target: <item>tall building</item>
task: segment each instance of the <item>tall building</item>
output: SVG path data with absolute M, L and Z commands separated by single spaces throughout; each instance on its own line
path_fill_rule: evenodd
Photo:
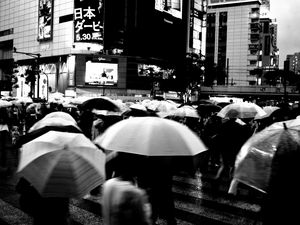
M 37 64 L 41 72 L 34 91 L 36 97 L 46 98 L 49 93 L 58 91 L 70 95 L 87 95 L 94 96 L 106 94 L 111 95 L 148 95 L 154 88 L 159 89 L 159 83 L 165 83 L 164 87 L 168 89 L 168 84 L 179 77 L 183 80 L 184 72 L 176 77 L 174 72 L 181 63 L 187 52 L 194 52 L 198 54 L 201 52 L 203 34 L 202 30 L 203 24 L 203 0 L 149 0 L 145 1 L 133 0 L 101 0 L 97 1 L 83 0 L 62 0 L 58 1 L 50 0 L 0 0 L 0 80 L 5 80 L 9 74 L 8 64 L 12 65 L 14 61 L 18 63 L 19 87 L 14 91 L 14 95 L 23 96 L 27 95 L 30 89 L 25 80 L 26 70 L 31 69 Z
M 220 85 L 230 85 L 245 86 L 259 84 L 259 80 L 262 75 L 259 71 L 263 70 L 266 67 L 270 67 L 275 61 L 272 56 L 273 52 L 271 40 L 276 40 L 276 26 L 270 29 L 271 20 L 267 18 L 270 2 L 257 0 L 211 0 L 208 1 L 207 20 L 206 56 L 208 68 L 215 68 L 214 70 L 210 69 L 205 79 L 210 79 Z M 265 26 L 262 31 L 262 22 Z M 261 21 L 263 17 L 267 21 Z M 275 34 L 271 37 L 271 31 Z M 262 16 L 264 11 L 266 15 Z
M 291 54 L 286 56 L 286 60 L 290 61 L 289 62 L 289 66 L 288 69 L 296 74 L 300 75 L 300 52 L 296 52 L 298 53 Z

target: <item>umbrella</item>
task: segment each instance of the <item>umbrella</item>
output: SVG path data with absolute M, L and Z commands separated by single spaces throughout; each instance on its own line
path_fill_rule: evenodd
M 17 172 L 31 183 L 43 197 L 65 197 L 69 198 L 76 197 L 82 197 L 94 188 L 102 184 L 105 179 L 105 154 L 100 150 L 87 138 L 81 133 L 68 133 L 56 131 L 49 131 L 43 135 L 23 145 L 20 151 L 20 159 Z
M 8 107 L 12 106 L 12 103 L 8 101 L 0 99 L 0 108 L 4 107 Z
M 14 101 L 14 102 L 18 104 L 25 103 L 23 104 L 29 103 L 33 103 L 33 101 L 31 97 L 20 97 Z
M 52 117 L 50 118 L 44 118 L 35 123 L 29 130 L 28 132 L 31 132 L 47 126 L 72 126 L 80 130 L 80 129 L 74 119 L 74 121 L 67 120 L 63 118 L 56 117 Z
M 182 118 L 186 117 L 195 118 L 200 118 L 200 117 L 196 109 L 191 106 L 187 105 L 185 105 L 172 111 L 170 113 L 168 116 L 182 117 Z
M 101 97 L 97 97 L 99 98 L 94 98 L 84 101 L 81 105 L 81 107 L 83 110 L 88 109 L 92 110 L 93 109 L 101 110 L 105 110 L 117 112 L 121 112 L 121 110 L 119 106 L 111 100 L 112 99 Z
M 217 115 L 223 118 L 227 117 L 230 118 L 253 118 L 256 116 L 264 116 L 266 113 L 261 107 L 253 103 L 243 102 L 236 102 L 238 103 L 233 103 L 228 105 L 221 109 L 219 113 Z
M 210 115 L 211 113 L 218 112 L 223 108 L 215 104 L 199 104 L 197 108 L 197 112 L 198 111 L 200 115 Z
M 271 116 L 272 113 L 279 109 L 280 109 L 280 107 L 274 106 L 266 106 L 262 108 L 262 109 L 267 113 L 263 116 L 256 115 L 254 119 L 263 119 L 268 117 Z
M 158 116 L 155 112 L 136 109 L 132 108 L 131 110 L 127 111 L 122 114 L 124 118 L 133 117 L 144 117 L 151 116 L 158 117 Z
M 149 156 L 193 156 L 207 150 L 207 149 L 200 138 L 186 126 L 174 121 L 157 117 L 134 117 L 120 121 L 110 127 L 101 135 L 96 138 L 94 142 L 104 149 L 109 150 L 117 151 Z
M 31 103 L 31 104 L 27 106 L 26 111 L 26 113 L 30 113 L 35 114 L 37 111 L 41 106 L 41 104 L 39 103 Z
M 176 108 L 178 107 L 174 104 L 169 102 L 170 101 L 162 100 L 163 101 L 156 100 L 152 100 L 149 105 L 145 107 L 149 108 L 147 109 L 155 112 L 161 117 L 165 117 L 169 115 L 171 111 L 178 109 Z
M 140 110 L 147 111 L 147 109 L 144 105 L 136 103 L 133 104 L 128 107 L 131 109 L 135 109 Z
M 52 112 L 46 115 L 45 116 L 43 119 L 54 118 L 60 118 L 71 122 L 76 123 L 76 120 L 69 114 L 65 112 L 59 111 L 54 111 L 56 112 Z
M 221 107 L 222 108 L 223 108 L 228 105 L 232 103 L 228 102 L 219 102 L 217 103 L 216 104 L 216 105 Z
M 277 122 L 268 127 L 252 136 L 242 147 L 240 151 L 237 156 L 235 163 L 235 169 L 233 179 L 236 180 L 263 192 L 267 192 L 270 176 L 272 170 L 272 166 L 273 158 L 279 149 L 282 151 L 293 151 L 295 147 L 299 147 L 300 139 L 300 119 L 295 119 L 282 122 Z

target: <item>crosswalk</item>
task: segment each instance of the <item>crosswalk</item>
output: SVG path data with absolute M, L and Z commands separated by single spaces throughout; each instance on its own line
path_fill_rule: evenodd
M 199 224 L 204 225 L 227 225 L 231 224 L 252 225 L 258 225 L 262 224 L 260 218 L 260 212 L 263 195 L 245 186 L 240 187 L 238 196 L 232 196 L 227 194 L 228 186 L 228 182 L 224 181 L 217 184 L 211 179 L 201 177 L 201 174 L 191 177 L 184 174 L 174 176 L 173 194 L 175 199 L 176 217 L 178 224 L 187 225 Z M 5 182 L 1 179 L 0 184 L 0 225 L 29 225 L 33 223 L 32 218 L 20 209 L 18 201 L 19 195 L 15 192 L 14 185 L 17 183 L 15 178 Z M 81 225 L 102 225 L 103 221 L 101 215 L 101 199 L 89 198 L 83 199 L 71 199 L 69 208 L 70 210 L 70 217 L 72 224 Z M 166 224 L 164 220 L 159 220 L 160 225 Z

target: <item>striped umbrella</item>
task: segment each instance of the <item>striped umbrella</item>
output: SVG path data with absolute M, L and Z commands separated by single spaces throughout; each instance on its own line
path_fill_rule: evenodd
M 76 197 L 80 198 L 96 187 L 104 182 L 105 178 L 105 154 L 100 150 L 87 138 L 81 133 L 73 133 L 54 131 L 49 131 L 41 136 L 23 145 L 20 151 L 20 159 L 17 172 L 29 181 L 43 197 L 65 197 L 69 198 Z

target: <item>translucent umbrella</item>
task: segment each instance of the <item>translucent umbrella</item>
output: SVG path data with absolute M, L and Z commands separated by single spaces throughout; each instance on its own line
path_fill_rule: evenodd
M 253 103 L 243 102 L 236 102 L 238 103 L 233 103 L 226 106 L 219 111 L 217 115 L 220 117 L 225 118 L 225 117 L 230 118 L 253 118 L 256 116 L 262 116 L 266 115 L 266 112 L 259 106 Z
M 270 176 L 272 169 L 272 163 L 274 155 L 280 150 L 280 157 L 284 157 L 285 154 L 299 148 L 300 140 L 300 120 L 297 119 L 275 123 L 252 136 L 242 147 L 236 159 L 234 175 L 233 179 L 257 189 L 263 192 L 267 192 Z

